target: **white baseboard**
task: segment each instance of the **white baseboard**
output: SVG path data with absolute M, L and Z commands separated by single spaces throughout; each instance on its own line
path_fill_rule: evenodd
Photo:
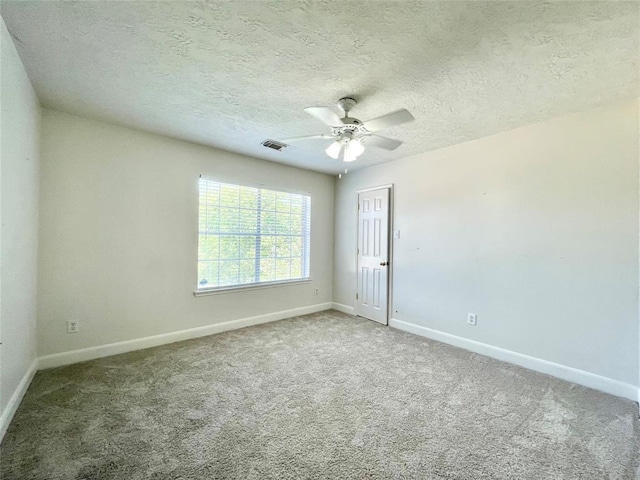
M 353 306 L 350 306 L 338 303 L 332 303 L 332 308 L 335 310 L 348 314 L 353 315 L 355 314 L 355 310 Z
M 577 369 L 490 345 L 392 318 L 389 322 L 389 326 L 411 333 L 422 336 L 513 364 L 571 382 L 635 401 L 640 401 L 640 387 Z
M 1 442 L 16 412 L 38 369 L 38 359 L 34 359 L 29 368 L 21 380 L 9 401 L 6 407 L 0 416 L 0 442 Z
M 246 327 L 270 322 L 331 309 L 333 304 L 329 302 L 250 317 L 184 330 L 98 346 L 39 357 L 39 369 L 52 368 L 138 350 L 205 336 Z

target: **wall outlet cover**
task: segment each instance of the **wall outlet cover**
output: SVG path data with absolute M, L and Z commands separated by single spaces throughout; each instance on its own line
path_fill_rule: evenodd
M 67 322 L 67 333 L 78 333 L 79 331 L 79 321 L 75 320 L 70 320 L 68 321 Z

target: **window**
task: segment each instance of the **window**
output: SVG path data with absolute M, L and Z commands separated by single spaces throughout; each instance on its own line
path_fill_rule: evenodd
M 200 177 L 199 187 L 198 292 L 234 287 L 277 283 L 309 279 L 310 209 L 310 196 L 224 183 Z

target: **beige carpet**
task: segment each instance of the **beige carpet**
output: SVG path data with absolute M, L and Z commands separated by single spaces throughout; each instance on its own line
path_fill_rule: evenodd
M 0 447 L 1 479 L 121 479 L 536 479 L 636 479 L 638 474 L 640 442 L 637 405 L 628 401 L 349 316 L 330 311 L 38 373 Z

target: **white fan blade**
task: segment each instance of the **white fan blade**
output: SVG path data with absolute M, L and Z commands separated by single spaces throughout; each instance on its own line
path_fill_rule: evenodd
M 365 145 L 372 145 L 390 151 L 394 150 L 400 146 L 403 142 L 393 139 L 381 136 L 375 135 L 371 135 L 364 138 Z
M 343 122 L 337 114 L 327 107 L 308 107 L 303 110 L 326 125 L 334 127 L 343 125 Z
M 282 141 L 280 142 L 289 143 L 303 140 L 318 139 L 325 139 L 336 138 L 331 135 L 327 134 L 321 134 L 317 135 L 310 135 L 306 136 L 294 137 L 280 140 Z
M 402 109 L 395 112 L 381 116 L 365 122 L 364 125 L 367 130 L 374 132 L 397 125 L 415 120 L 411 113 L 405 109 Z

